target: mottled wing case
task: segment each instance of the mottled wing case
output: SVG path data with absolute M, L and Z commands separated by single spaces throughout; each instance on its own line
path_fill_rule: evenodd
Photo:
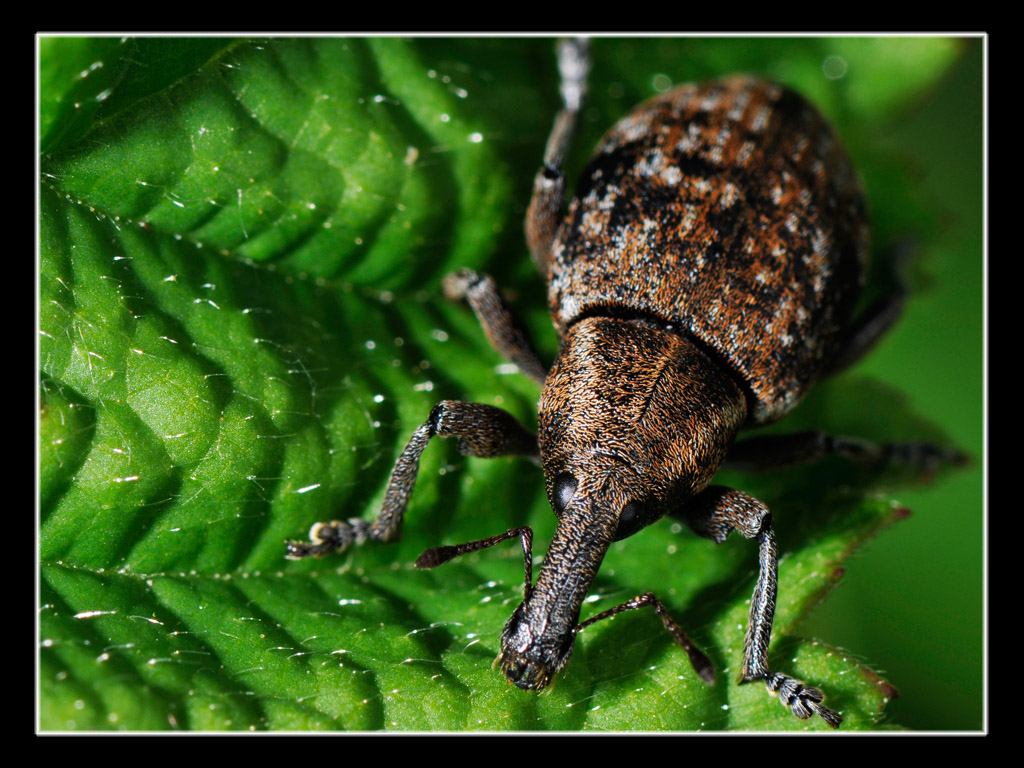
M 859 182 L 836 135 L 819 113 L 798 95 L 776 84 L 750 78 L 733 78 L 709 83 L 682 86 L 643 104 L 608 131 L 585 170 L 551 251 L 549 302 L 559 333 L 582 316 L 598 314 L 647 314 L 688 331 L 738 373 L 752 395 L 751 423 L 766 423 L 781 417 L 798 402 L 835 350 L 839 334 L 849 320 L 862 283 L 869 250 L 864 201 Z

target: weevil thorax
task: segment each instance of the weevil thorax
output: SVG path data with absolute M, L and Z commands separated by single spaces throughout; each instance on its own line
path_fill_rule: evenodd
M 620 530 L 615 539 L 622 538 L 665 514 L 705 488 L 721 464 L 748 411 L 745 396 L 730 373 L 686 337 L 654 320 L 591 316 L 570 327 L 545 384 L 538 407 L 540 450 L 550 499 L 557 514 L 569 498 L 585 490 L 596 498 L 603 494 L 643 505 L 643 511 L 629 530 Z M 575 494 L 567 494 L 567 472 L 577 484 Z
M 610 544 L 659 519 L 708 485 L 748 412 L 744 394 L 728 372 L 686 338 L 655 321 L 639 318 L 592 317 L 583 319 L 568 330 L 546 382 L 539 405 L 539 442 L 549 498 L 559 522 L 533 591 L 508 622 L 503 633 L 501 667 L 510 681 L 524 688 L 541 689 L 570 659 L 580 608 Z

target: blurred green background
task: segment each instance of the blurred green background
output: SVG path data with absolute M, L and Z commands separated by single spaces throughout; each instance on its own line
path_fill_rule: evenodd
M 946 234 L 923 254 L 915 270 L 914 292 L 902 321 L 856 371 L 889 383 L 903 393 L 911 410 L 942 426 L 949 443 L 971 454 L 971 467 L 945 475 L 929 487 L 895 487 L 890 492 L 914 514 L 882 535 L 853 559 L 840 586 L 805 625 L 805 631 L 860 653 L 903 694 L 886 708 L 894 721 L 912 728 L 966 730 L 983 727 L 984 520 L 982 507 L 983 451 L 983 291 L 986 263 L 983 259 L 983 48 L 980 40 L 973 40 L 937 90 L 881 136 L 907 160 L 910 177 L 937 203 L 938 218 L 932 225 Z

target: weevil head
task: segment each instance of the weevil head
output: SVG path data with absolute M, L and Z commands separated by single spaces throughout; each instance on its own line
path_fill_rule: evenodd
M 539 408 L 539 440 L 549 499 L 559 521 L 535 586 L 504 627 L 500 665 L 509 681 L 524 689 L 543 689 L 571 657 L 581 608 L 610 543 L 628 536 L 679 506 L 708 485 L 747 414 L 744 395 L 728 374 L 684 337 L 649 321 L 588 317 L 568 329 L 558 357 L 546 381 Z

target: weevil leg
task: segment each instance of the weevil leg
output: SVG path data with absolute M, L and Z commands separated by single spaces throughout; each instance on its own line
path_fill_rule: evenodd
M 585 94 L 589 63 L 589 44 L 585 38 L 560 40 L 558 54 L 563 106 L 557 115 L 546 145 L 543 164 L 535 178 L 533 192 L 526 219 L 526 236 L 533 260 L 542 274 L 547 275 L 550 250 L 562 211 L 565 195 L 565 179 L 563 167 Z M 524 374 L 543 384 L 547 373 L 521 324 L 505 302 L 492 278 L 466 269 L 446 278 L 444 287 L 447 297 L 456 300 L 466 299 L 479 319 L 490 342 L 504 357 L 517 365 Z
M 947 465 L 963 465 L 968 458 L 959 451 L 924 442 L 876 443 L 858 438 L 842 436 L 833 436 L 821 431 L 809 431 L 800 433 L 754 437 L 735 443 L 730 449 L 724 465 L 730 469 L 745 471 L 766 471 L 812 463 L 831 455 L 839 455 L 868 466 L 883 467 L 907 466 L 929 474 Z
M 443 286 L 446 297 L 453 301 L 465 300 L 474 311 L 491 345 L 506 359 L 517 365 L 521 372 L 543 385 L 547 373 L 523 325 L 509 307 L 493 279 L 488 275 L 481 275 L 471 270 L 464 269 L 445 277 Z
M 528 431 L 508 412 L 485 404 L 456 401 L 442 401 L 431 410 L 428 420 L 415 431 L 397 460 L 392 472 L 381 510 L 375 522 L 371 523 L 358 518 L 316 523 L 311 529 L 309 542 L 287 541 L 288 558 L 320 557 L 335 551 L 342 551 L 353 544 L 361 544 L 368 540 L 383 542 L 395 540 L 399 536 L 404 514 L 418 473 L 420 456 L 433 436 L 457 438 L 460 454 L 489 458 L 514 454 L 524 455 L 538 461 L 539 453 L 536 437 Z
M 767 662 L 777 593 L 778 554 L 769 510 L 763 503 L 743 492 L 720 486 L 711 486 L 690 500 L 675 516 L 683 518 L 695 533 L 721 544 L 732 530 L 739 531 L 745 538 L 757 540 L 759 545 L 759 575 L 752 595 L 742 670 L 742 682 L 764 681 L 769 691 L 778 694 L 780 700 L 797 718 L 806 719 L 817 713 L 834 729 L 843 721 L 839 714 L 823 705 L 824 695 L 819 689 L 811 687 L 787 675 L 771 671 Z
M 562 108 L 557 115 L 546 145 L 542 166 L 535 177 L 532 196 L 526 219 L 526 236 L 533 260 L 542 275 L 547 276 L 551 245 L 554 239 L 565 197 L 565 185 L 564 164 L 586 92 L 587 77 L 590 65 L 587 39 L 560 40 L 558 51 L 558 63 L 561 79 Z
M 821 375 L 829 376 L 853 365 L 865 355 L 893 325 L 902 313 L 909 293 L 909 286 L 905 275 L 909 264 L 913 259 L 915 248 L 911 243 L 902 243 L 893 248 L 891 256 L 892 273 L 895 286 L 890 293 L 877 301 L 852 323 L 845 333 L 837 353 L 827 364 Z

